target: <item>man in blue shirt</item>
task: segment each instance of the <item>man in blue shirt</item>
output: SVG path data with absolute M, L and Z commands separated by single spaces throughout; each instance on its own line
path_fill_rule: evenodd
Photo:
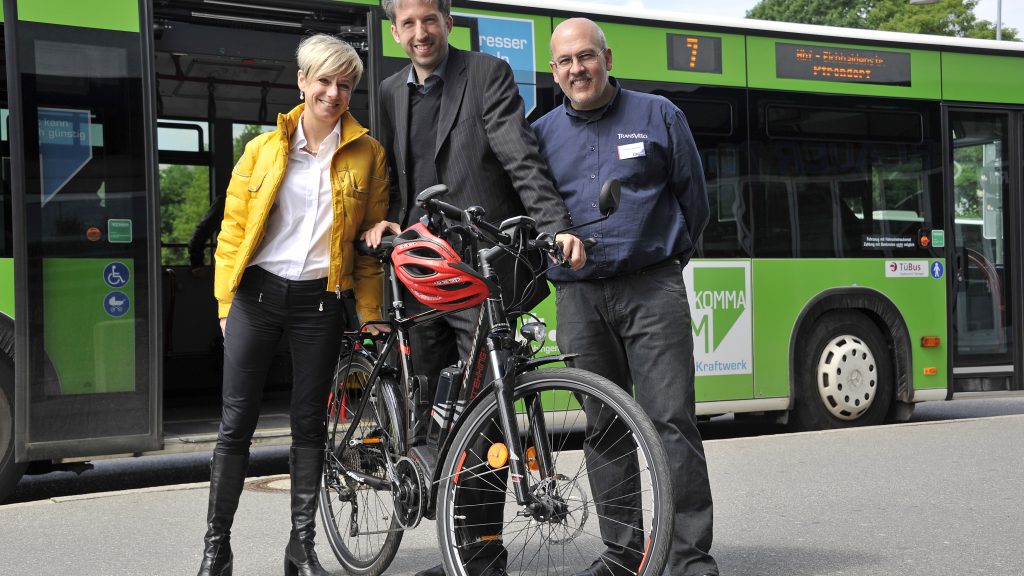
M 665 445 L 674 484 L 675 526 L 665 574 L 675 576 L 718 575 L 718 566 L 709 552 L 712 542 L 712 500 L 701 437 L 696 426 L 692 329 L 682 272 L 709 218 L 708 200 L 699 155 L 683 113 L 665 98 L 623 89 L 608 74 L 612 67 L 612 54 L 598 25 L 579 17 L 560 24 L 553 33 L 551 70 L 565 96 L 564 103 L 534 123 L 538 140 L 574 222 L 586 222 L 599 217 L 598 196 L 603 182 L 614 177 L 622 182 L 620 209 L 611 219 L 580 232 L 599 239 L 582 270 L 555 270 L 549 274 L 557 289 L 557 339 L 561 352 L 579 354 L 572 365 L 601 374 L 632 392 L 653 421 Z M 634 571 L 644 551 L 641 532 L 622 506 L 599 511 L 606 550 L 584 574 L 606 576 Z M 605 432 L 588 433 L 586 449 L 589 468 L 608 467 L 616 472 L 590 475 L 594 494 L 619 489 L 620 480 L 636 475 L 637 460 L 593 446 Z

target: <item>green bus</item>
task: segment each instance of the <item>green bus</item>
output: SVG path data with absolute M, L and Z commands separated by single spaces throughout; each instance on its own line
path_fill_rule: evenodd
M 662 12 L 590 6 L 586 15 L 602 24 L 615 55 L 613 73 L 624 87 L 663 95 L 685 111 L 700 149 L 713 213 L 696 258 L 686 270 L 696 348 L 698 414 L 706 416 L 729 413 L 788 421 L 805 430 L 907 420 L 915 403 L 970 395 L 1024 393 L 1024 381 L 1015 367 L 1023 350 L 1020 256 L 1024 189 L 1024 44 L 674 15 Z M 239 144 L 297 103 L 293 52 L 301 35 L 318 30 L 341 35 L 364 55 L 367 72 L 351 103 L 360 121 L 376 130 L 379 82 L 407 63 L 376 0 L 3 0 L 2 189 L 0 200 L 0 501 L 26 471 L 102 457 L 211 450 L 220 414 L 221 345 L 212 290 L 212 231 L 201 221 L 226 186 Z M 497 0 L 455 1 L 452 44 L 493 54 L 510 62 L 531 120 L 560 102 L 547 63 L 550 31 L 564 18 L 581 15 L 579 2 Z M 288 353 L 280 350 L 254 444 L 288 443 Z M 192 237 L 203 262 L 191 264 L 185 247 Z M 546 302 L 537 314 L 553 322 L 553 303 Z

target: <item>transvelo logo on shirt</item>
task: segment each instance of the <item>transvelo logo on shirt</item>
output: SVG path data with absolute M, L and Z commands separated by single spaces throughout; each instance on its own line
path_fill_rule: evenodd
M 639 133 L 635 132 L 627 134 L 618 133 L 618 139 L 649 139 L 649 136 L 645 133 Z

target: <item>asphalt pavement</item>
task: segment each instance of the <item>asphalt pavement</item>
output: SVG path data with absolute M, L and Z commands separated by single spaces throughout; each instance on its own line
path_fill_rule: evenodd
M 777 435 L 706 441 L 706 448 L 715 500 L 716 523 L 714 550 L 724 576 L 885 575 L 1024 575 L 1024 414 L 949 421 L 924 422 L 840 431 Z M 0 575 L 157 575 L 192 574 L 198 569 L 205 521 L 206 483 L 200 483 L 72 496 L 0 506 Z M 287 478 L 273 476 L 249 480 L 233 529 L 236 576 L 281 574 L 282 556 L 289 530 Z M 427 521 L 405 535 L 400 552 L 387 574 L 406 576 L 440 561 L 433 522 Z M 344 574 L 322 537 L 318 549 L 326 567 L 335 574 Z

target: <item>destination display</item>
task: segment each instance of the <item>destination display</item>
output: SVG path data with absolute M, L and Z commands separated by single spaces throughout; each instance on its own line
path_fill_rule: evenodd
M 668 67 L 672 70 L 711 73 L 722 73 L 721 37 L 673 34 L 669 33 L 667 37 L 668 53 Z
M 911 59 L 909 52 L 887 52 L 854 48 L 843 48 L 823 46 L 788 44 L 780 42 L 776 44 L 776 73 L 779 78 L 899 86 L 911 86 Z

